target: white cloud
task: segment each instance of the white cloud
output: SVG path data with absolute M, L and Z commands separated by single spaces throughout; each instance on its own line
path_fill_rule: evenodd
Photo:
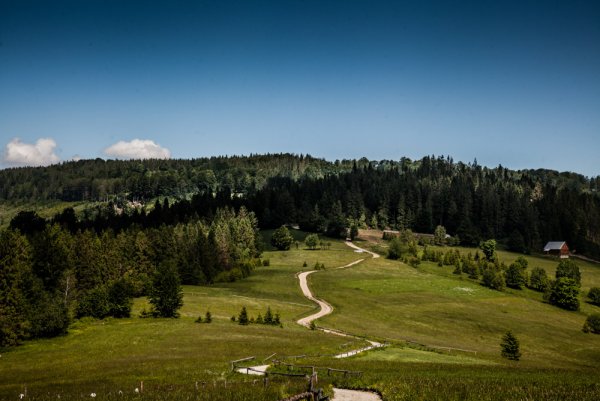
M 166 148 L 162 147 L 153 141 L 151 140 L 134 139 L 130 142 L 120 141 L 103 150 L 106 155 L 121 159 L 148 159 L 152 158 L 167 159 L 171 157 L 171 152 Z
M 37 140 L 35 144 L 22 143 L 19 138 L 15 138 L 6 145 L 3 160 L 6 164 L 18 166 L 43 166 L 59 162 L 60 158 L 53 152 L 57 145 L 55 141 L 51 138 L 41 138 Z

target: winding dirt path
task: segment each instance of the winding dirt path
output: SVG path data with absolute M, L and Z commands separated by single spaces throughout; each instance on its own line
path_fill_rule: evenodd
M 310 300 L 318 304 L 321 308 L 318 312 L 314 314 L 301 319 L 296 322 L 304 327 L 309 327 L 311 322 L 319 318 L 327 315 L 332 313 L 333 309 L 331 305 L 324 301 L 314 297 L 308 286 L 307 280 L 307 276 L 317 271 L 318 270 L 313 270 L 299 273 L 298 275 L 300 287 L 305 297 Z M 353 266 L 363 261 L 365 259 L 359 259 L 348 264 L 337 268 L 337 269 L 341 269 Z M 338 332 L 333 334 L 339 334 Z
M 376 253 L 359 247 L 350 241 L 346 241 L 345 244 L 350 247 L 355 249 L 356 251 L 369 253 L 370 254 L 372 255 L 374 259 L 380 257 L 380 255 Z
M 302 272 L 297 275 L 301 289 L 305 297 L 319 305 L 320 309 L 318 312 L 298 320 L 298 324 L 308 328 L 312 322 L 333 312 L 333 307 L 325 301 L 317 298 L 312 294 L 308 285 L 307 277 L 318 270 L 312 270 L 310 271 Z M 332 401 L 381 401 L 381 399 L 376 393 L 354 390 L 342 389 L 334 388 L 334 396 Z M 375 341 L 365 340 L 370 344 L 369 346 L 339 354 L 334 356 L 336 358 L 345 358 L 376 348 L 385 346 L 383 344 Z M 250 370 L 246 368 L 238 368 L 237 371 L 241 373 L 260 375 L 264 375 L 270 365 L 262 365 L 258 366 L 250 367 Z M 371 254 L 373 258 L 379 258 L 380 255 L 357 246 L 350 241 L 346 241 L 345 244 L 361 254 L 363 252 Z M 332 329 L 322 328 L 318 329 L 324 332 L 330 334 L 357 339 L 361 338 Z M 336 269 L 342 269 L 350 267 L 360 263 L 366 259 L 362 258 Z
M 305 327 L 310 327 L 311 322 L 324 316 L 331 314 L 333 311 L 333 307 L 325 301 L 314 297 L 308 285 L 307 277 L 318 270 L 313 270 L 300 273 L 298 276 L 301 289 L 306 298 L 318 304 L 320 308 L 318 312 L 298 320 L 297 323 Z M 384 345 L 376 341 L 366 340 L 370 345 L 362 348 L 335 355 L 335 358 L 346 358 Z M 331 329 L 319 328 L 319 330 L 331 334 L 352 338 L 360 338 L 355 336 Z M 347 240 L 346 244 L 355 249 L 372 254 L 374 258 L 380 256 L 377 254 L 358 247 Z M 339 269 L 348 268 L 364 261 L 364 258 L 352 262 L 346 265 L 336 268 Z

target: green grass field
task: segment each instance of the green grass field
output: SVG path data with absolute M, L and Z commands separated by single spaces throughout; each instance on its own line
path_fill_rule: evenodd
M 581 331 L 588 312 L 600 312 L 600 308 L 582 302 L 582 312 L 567 312 L 542 302 L 541 294 L 528 290 L 509 290 L 502 292 L 491 290 L 470 279 L 453 275 L 451 267 L 440 267 L 432 263 L 423 263 L 416 269 L 402 263 L 381 258 L 367 261 L 351 269 L 319 273 L 311 277 L 316 294 L 326 299 L 336 308 L 333 314 L 324 318 L 320 323 L 362 335 L 400 343 L 408 340 L 433 347 L 447 347 L 475 351 L 480 358 L 501 363 L 499 356 L 499 342 L 503 333 L 510 329 L 519 337 L 524 356 L 521 365 L 547 367 L 561 366 L 574 368 L 595 366 L 600 357 L 600 340 Z M 596 282 L 600 274 L 600 267 L 581 263 L 583 285 Z M 541 266 L 554 273 L 552 265 L 558 262 L 530 257 L 530 266 Z M 514 259 L 518 256 L 501 253 L 500 257 L 510 256 Z
M 566 312 L 542 302 L 540 294 L 528 290 L 499 292 L 488 289 L 471 280 L 453 275 L 452 268 L 425 263 L 416 269 L 398 262 L 356 253 L 340 241 L 332 241 L 331 249 L 311 251 L 293 246 L 290 251 L 265 251 L 262 258 L 270 260 L 270 266 L 258 268 L 249 278 L 239 282 L 200 287 L 184 286 L 184 303 L 180 319 L 143 319 L 136 317 L 147 305 L 146 299 L 136 299 L 132 319 L 87 320 L 76 322 L 65 337 L 32 341 L 14 349 L 2 351 L 0 359 L 0 399 L 15 400 L 26 387 L 29 399 L 89 399 L 92 392 L 100 399 L 127 399 L 140 397 L 134 390 L 143 380 L 147 399 L 275 400 L 303 389 L 304 381 L 275 379 L 265 388 L 260 379 L 230 372 L 229 361 L 255 355 L 258 363 L 275 352 L 278 356 L 307 354 L 314 357 L 297 362 L 364 371 L 363 377 L 320 376 L 320 385 L 328 388 L 332 385 L 377 389 L 389 400 L 599 399 L 598 364 L 600 360 L 600 336 L 582 333 L 581 328 L 587 314 L 600 308 L 582 303 L 582 312 Z M 295 320 L 314 311 L 316 306 L 302 296 L 295 274 L 311 269 L 317 261 L 328 268 L 308 277 L 313 293 L 334 305 L 334 313 L 319 320 L 318 325 L 337 328 L 369 338 L 389 341 L 391 346 L 343 360 L 315 355 L 329 355 L 363 346 L 364 342 L 305 329 L 295 324 Z M 258 325 L 242 326 L 230 321 L 230 316 L 238 314 L 243 305 L 253 317 L 269 306 L 281 315 L 284 328 Z M 514 364 L 499 357 L 500 336 L 510 328 L 521 341 L 522 360 Z M 600 281 L 600 267 L 580 263 L 584 288 Z M 557 261 L 529 256 L 531 267 L 540 266 L 552 273 Z M 212 324 L 196 324 L 193 320 L 211 310 L 214 319 Z M 331 269 L 361 258 L 370 258 L 357 265 L 346 269 Z M 508 263 L 518 255 L 501 252 L 499 257 Z M 292 231 L 301 240 L 304 233 Z
M 74 202 L 54 201 L 23 203 L 16 202 L 15 204 L 5 201 L 0 203 L 0 229 L 7 228 L 11 220 L 21 211 L 25 210 L 30 211 L 34 211 L 43 218 L 51 218 L 56 214 L 63 211 L 66 207 L 72 207 L 77 211 L 82 210 L 83 208 L 91 206 L 92 204 L 88 202 Z

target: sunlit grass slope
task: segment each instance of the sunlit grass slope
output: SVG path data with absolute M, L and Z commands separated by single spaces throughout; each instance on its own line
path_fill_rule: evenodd
M 328 268 L 310 275 L 309 284 L 317 296 L 330 302 L 335 309 L 333 314 L 319 320 L 317 324 L 391 342 L 390 347 L 358 355 L 346 361 L 324 356 L 298 362 L 363 371 L 361 379 L 320 377 L 320 385 L 332 384 L 377 389 L 389 400 L 430 399 L 448 400 L 479 399 L 532 399 L 555 400 L 572 393 L 578 399 L 593 399 L 600 391 L 596 382 L 600 357 L 600 337 L 580 331 L 587 314 L 600 308 L 582 303 L 582 312 L 567 312 L 544 303 L 540 294 L 529 290 L 500 292 L 487 289 L 474 281 L 452 275 L 452 268 L 423 262 L 417 270 L 402 263 L 355 252 L 339 241 L 325 239 L 332 244 L 329 249 L 310 251 L 303 247 L 304 233 L 292 229 L 300 244 L 287 251 L 266 250 L 262 258 L 270 260 L 270 266 L 257 268 L 251 276 L 241 281 L 201 287 L 185 286 L 180 319 L 143 319 L 136 317 L 148 305 L 146 299 L 136 299 L 132 318 L 76 322 L 66 337 L 32 341 L 13 350 L 3 350 L 0 359 L 0 399 L 16 399 L 26 386 L 31 399 L 80 399 L 94 392 L 99 399 L 125 399 L 136 397 L 132 390 L 144 380 L 147 399 L 275 400 L 303 386 L 302 381 L 276 382 L 265 390 L 237 388 L 235 382 L 255 380 L 229 371 L 229 360 L 256 355 L 258 364 L 269 355 L 329 355 L 361 346 L 362 342 L 306 329 L 293 322 L 317 308 L 301 294 L 296 273 L 311 269 L 318 261 Z M 231 316 L 237 316 L 242 306 L 246 306 L 251 316 L 263 314 L 268 306 L 281 316 L 284 328 L 259 325 L 241 326 L 230 321 Z M 499 338 L 510 328 L 521 341 L 522 361 L 515 363 L 500 359 Z M 580 262 L 584 288 L 599 282 L 600 268 Z M 557 261 L 530 257 L 530 267 L 541 266 L 552 275 Z M 213 324 L 198 324 L 193 321 L 208 311 L 212 312 Z M 346 269 L 332 269 L 363 258 L 364 262 Z M 501 259 L 508 263 L 518 255 L 500 252 Z M 471 351 L 449 350 L 435 347 L 448 347 Z M 229 383 L 227 393 L 222 388 L 226 379 Z
M 358 334 L 390 341 L 402 342 L 407 340 L 433 347 L 449 347 L 477 352 L 468 354 L 491 361 L 502 362 L 499 357 L 500 337 L 508 330 L 512 330 L 520 340 L 523 354 L 522 366 L 566 367 L 595 366 L 600 358 L 600 341 L 596 336 L 583 333 L 581 329 L 588 313 L 592 311 L 600 312 L 600 308 L 582 302 L 582 312 L 568 312 L 543 302 L 540 294 L 532 291 L 509 290 L 502 292 L 491 290 L 470 279 L 453 275 L 451 267 L 439 267 L 431 263 L 424 263 L 416 269 L 400 262 L 381 258 L 369 260 L 351 269 L 320 272 L 311 277 L 311 284 L 317 295 L 328 300 L 335 308 L 334 313 L 321 320 L 322 325 L 336 327 Z M 591 265 L 584 265 L 582 269 L 583 283 L 595 283 L 600 275 L 600 269 Z M 534 257 L 529 266 L 545 266 L 552 274 L 550 261 Z M 509 262 L 518 256 L 502 252 L 501 257 Z

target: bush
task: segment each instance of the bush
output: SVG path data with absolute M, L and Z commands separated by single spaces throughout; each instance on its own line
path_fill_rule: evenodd
M 598 287 L 592 287 L 589 292 L 588 294 L 588 298 L 592 304 L 600 306 L 600 288 Z
M 87 292 L 81 299 L 77 308 L 76 316 L 79 318 L 86 316 L 93 317 L 97 319 L 101 319 L 109 315 L 110 309 L 110 305 L 108 297 L 108 293 L 105 287 L 97 287 Z
M 113 282 L 108 291 L 109 315 L 118 318 L 126 318 L 130 317 L 132 305 L 133 304 L 132 297 L 133 288 L 127 280 L 123 279 Z
M 271 266 L 270 265 L 270 259 L 265 259 L 262 261 L 262 265 L 265 267 Z
M 57 294 L 53 296 L 42 291 L 32 308 L 30 322 L 31 326 L 29 334 L 33 337 L 52 337 L 66 333 L 70 322 L 68 311 L 61 296 Z
M 600 315 L 599 313 L 595 313 L 587 317 L 585 324 L 584 322 L 583 330 L 585 333 L 589 333 L 600 334 Z
M 545 270 L 541 268 L 537 267 L 531 271 L 529 286 L 532 289 L 539 292 L 545 292 L 550 287 L 550 283 Z
M 413 267 L 416 268 L 420 265 L 421 261 L 418 257 L 415 257 L 413 256 L 408 259 L 408 264 Z
M 505 286 L 505 281 L 504 276 L 501 271 L 497 270 L 494 268 L 488 268 L 483 271 L 482 277 L 482 284 L 487 287 L 500 291 L 504 290 Z
M 550 303 L 564 309 L 574 311 L 579 310 L 579 287 L 574 279 L 565 277 L 561 277 L 553 283 L 548 299 Z
M 279 227 L 281 228 L 276 229 L 272 235 L 271 240 L 272 245 L 279 250 L 289 250 L 291 246 L 294 241 L 294 239 L 287 228 L 284 226 Z
M 575 281 L 576 284 L 579 288 L 581 285 L 581 274 L 578 265 L 573 261 L 569 259 L 564 259 L 560 261 L 556 271 L 556 278 L 557 280 L 564 277 L 569 278 Z
M 458 264 L 453 271 L 453 274 L 457 275 L 461 275 L 462 271 L 460 264 Z
M 390 242 L 387 254 L 387 258 L 389 259 L 396 260 L 400 259 L 402 255 L 402 245 L 400 240 L 398 237 L 394 237 Z
M 483 252 L 485 256 L 486 260 L 491 262 L 495 260 L 496 258 L 496 241 L 493 239 L 491 239 L 486 241 L 482 241 L 480 244 L 480 248 Z
M 506 272 L 506 285 L 511 288 L 517 289 L 521 289 L 525 286 L 526 282 L 526 274 L 524 269 L 521 264 L 516 262 L 511 264 Z
M 317 234 L 308 234 L 305 239 L 304 241 L 306 246 L 311 250 L 315 250 L 317 246 L 320 242 L 319 238 Z

